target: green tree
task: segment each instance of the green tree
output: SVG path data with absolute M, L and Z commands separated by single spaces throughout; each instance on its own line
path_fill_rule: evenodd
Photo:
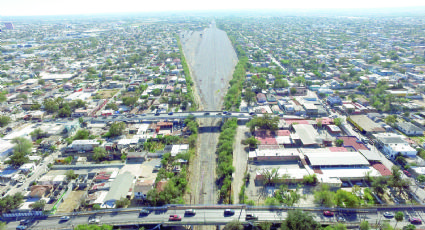
M 33 209 L 31 210 L 39 211 L 43 211 L 46 204 L 46 201 L 41 199 L 41 200 L 34 202 L 31 207 Z
M 291 87 L 290 90 L 290 94 L 293 95 L 297 93 L 297 89 L 293 87 Z
M 123 97 L 122 100 L 123 100 L 123 104 L 127 105 L 128 106 L 135 106 L 136 103 L 138 99 L 138 97 Z
M 334 120 L 334 124 L 337 126 L 341 126 L 342 122 L 342 119 L 340 118 L 335 118 Z
M 343 145 L 344 141 L 341 139 L 337 139 L 335 142 L 336 146 L 340 147 L 341 146 Z
M 88 130 L 84 129 L 79 129 L 76 133 L 73 138 L 73 140 L 85 140 L 89 139 L 90 133 Z
M 110 126 L 109 133 L 109 134 L 111 137 L 118 136 L 122 135 L 124 131 L 126 126 L 124 122 L 115 122 Z
M 409 224 L 405 226 L 404 225 L 403 230 L 416 230 L 416 226 L 412 224 Z
M 7 228 L 7 224 L 5 222 L 1 222 L 0 220 L 0 230 L 6 230 Z
M 249 107 L 253 101 L 254 102 L 256 97 L 256 93 L 255 92 L 251 92 L 253 91 L 249 88 L 250 89 L 246 89 L 245 92 L 244 99 L 247 103 Z
M 328 226 L 325 228 L 323 229 L 326 230 L 346 230 L 347 228 L 345 224 L 340 223 L 336 223 L 336 224 Z
M 256 117 L 254 118 L 245 125 L 250 128 L 251 132 L 255 131 L 255 130 L 257 127 L 261 129 L 269 130 L 274 131 L 278 129 L 279 118 L 276 116 L 272 116 L 268 114 L 264 114 L 264 116 L 260 117 Z
M 314 192 L 314 202 L 320 205 L 321 206 L 329 207 L 333 207 L 335 204 L 335 197 L 334 193 L 330 191 L 330 189 L 328 185 L 322 184 L 317 191 Z
M 8 116 L 2 115 L 4 116 L 0 116 L 0 127 L 4 127 L 8 125 L 11 121 L 11 118 Z
M 388 182 L 388 178 L 386 177 L 380 176 L 382 177 L 378 177 L 372 178 L 372 184 L 371 182 L 372 190 L 379 196 L 380 196 L 384 195 L 387 190 Z
M 266 221 L 264 222 L 262 222 L 257 225 L 257 228 L 258 226 L 260 230 L 270 230 L 272 225 L 272 222 Z
M 416 179 L 419 181 L 417 182 L 424 183 L 425 181 L 425 175 L 419 175 Z
M 264 179 L 264 185 L 267 185 L 276 183 L 280 178 L 278 170 L 278 168 L 266 169 L 265 167 L 261 172 L 261 174 Z
M 77 176 L 74 171 L 75 170 L 68 170 L 65 174 L 68 181 L 72 180 L 77 178 Z
M 120 198 L 122 199 L 118 200 L 115 202 L 116 208 L 123 208 L 129 205 L 130 205 L 130 200 L 126 198 Z
M 111 109 L 115 111 L 119 110 L 118 109 L 118 106 L 114 103 L 109 103 L 106 105 L 106 109 Z
M 223 230 L 243 230 L 244 228 L 242 224 L 237 220 L 234 220 L 228 223 L 224 226 Z
M 360 224 L 360 230 L 369 230 L 370 229 L 370 225 L 368 221 L 362 221 Z
M 296 210 L 292 210 L 288 211 L 288 214 L 286 219 L 282 222 L 281 229 L 284 230 L 304 230 L 308 229 L 310 230 L 321 229 L 321 227 L 320 223 L 316 222 L 311 214 L 306 212 L 302 212 L 302 211 L 298 209 Z
M 248 144 L 250 148 L 257 148 L 257 145 L 261 143 L 259 140 L 258 140 L 253 136 L 250 137 L 245 140 L 245 144 Z
M 17 208 L 23 203 L 23 199 L 24 197 L 21 193 L 17 193 L 12 196 L 10 195 L 5 196 L 0 199 L 0 212 L 4 213 L 7 212 L 8 212 Z
M 387 124 L 392 125 L 395 123 L 396 123 L 397 119 L 395 115 L 389 115 L 384 119 Z
M 39 85 L 44 85 L 45 84 L 45 80 L 43 79 L 39 79 L 38 82 Z
M 394 227 L 395 230 L 396 228 L 396 227 L 398 223 L 399 222 L 403 221 L 404 217 L 404 216 L 403 212 L 399 211 L 395 213 L 395 217 L 396 223 Z
M 49 113 L 53 113 L 58 111 L 59 110 L 59 106 L 57 102 L 54 100 L 50 98 L 43 100 L 44 109 Z
M 11 142 L 14 144 L 14 152 L 17 152 L 25 154 L 25 155 L 30 154 L 33 146 L 31 141 L 23 137 L 14 137 Z
M 37 140 L 42 138 L 45 137 L 46 133 L 44 132 L 39 128 L 35 129 L 32 133 L 31 131 L 30 135 L 31 136 L 33 140 Z
M 93 151 L 94 152 L 93 156 L 93 160 L 94 160 L 98 162 L 102 160 L 106 156 L 106 152 L 105 148 L 101 147 L 95 147 Z

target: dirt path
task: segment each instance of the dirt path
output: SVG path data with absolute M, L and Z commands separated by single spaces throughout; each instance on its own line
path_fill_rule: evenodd
M 248 153 L 247 151 L 248 145 L 241 145 L 241 141 L 247 138 L 247 134 L 249 133 L 249 128 L 245 126 L 238 126 L 237 130 L 234 144 L 233 157 L 233 164 L 235 171 L 233 174 L 232 188 L 232 192 L 235 204 L 239 204 L 239 195 L 240 189 L 244 182 L 243 180 L 247 167 Z

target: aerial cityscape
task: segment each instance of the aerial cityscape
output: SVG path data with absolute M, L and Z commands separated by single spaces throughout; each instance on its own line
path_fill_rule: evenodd
M 21 11 L 0 12 L 0 229 L 218 229 L 231 230 L 254 229 L 264 230 L 277 229 L 385 229 L 425 229 L 425 14 L 424 2 L 416 6 L 409 0 L 405 5 L 387 5 L 392 8 L 340 9 L 316 9 L 298 8 L 278 9 L 250 6 L 238 10 L 212 7 L 198 11 L 198 4 L 188 11 L 156 12 L 153 4 L 141 13 L 134 8 L 126 13 L 119 7 L 113 12 L 111 6 L 92 12 L 61 11 L 51 7 L 39 14 L 30 14 L 28 6 Z

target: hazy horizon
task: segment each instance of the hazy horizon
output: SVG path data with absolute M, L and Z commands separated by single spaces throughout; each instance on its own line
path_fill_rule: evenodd
M 0 16 L 4 17 L 13 16 L 40 16 L 81 15 L 108 14 L 121 13 L 171 13 L 194 12 L 223 11 L 260 11 L 264 10 L 279 11 L 293 10 L 298 12 L 305 10 L 310 11 L 331 10 L 335 11 L 342 10 L 342 11 L 351 10 L 358 11 L 363 9 L 367 11 L 374 10 L 385 10 L 396 11 L 405 8 L 410 8 L 414 11 L 418 7 L 425 7 L 425 1 L 420 0 L 411 0 L 392 2 L 359 0 L 355 2 L 346 2 L 329 0 L 325 0 L 320 2 L 312 0 L 303 0 L 295 2 L 275 2 L 270 0 L 260 1 L 230 1 L 218 0 L 208 5 L 201 1 L 189 0 L 175 1 L 165 0 L 158 2 L 139 2 L 128 0 L 122 0 L 118 2 L 108 2 L 96 0 L 89 1 L 77 0 L 65 5 L 63 1 L 47 0 L 16 0 L 2 3 L 2 7 L 0 10 Z

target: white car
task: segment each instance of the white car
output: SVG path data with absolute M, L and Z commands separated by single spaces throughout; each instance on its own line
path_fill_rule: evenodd
M 61 218 L 60 216 L 60 221 L 68 221 L 70 218 L 70 216 L 62 216 Z

